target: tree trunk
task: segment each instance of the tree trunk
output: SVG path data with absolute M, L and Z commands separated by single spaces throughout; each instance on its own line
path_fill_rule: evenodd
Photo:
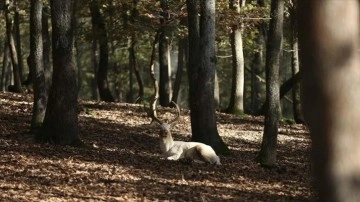
M 20 16 L 18 10 L 18 9 L 15 10 L 14 19 L 14 30 L 16 45 L 17 55 L 18 61 L 18 65 L 20 78 L 20 82 L 24 81 L 23 80 L 23 71 L 24 67 L 22 55 L 21 41 L 20 26 Z M 18 0 L 15 0 L 14 2 L 17 7 L 18 1 Z
M 1 80 L 1 91 L 4 92 L 6 91 L 6 88 L 9 84 L 10 86 L 10 79 L 7 78 L 10 76 L 11 76 L 11 67 L 10 56 L 10 52 L 8 44 L 7 39 L 5 39 L 4 46 L 3 62 L 3 66 Z
M 20 93 L 22 93 L 21 81 L 20 76 L 19 70 L 18 59 L 17 54 L 15 41 L 13 35 L 12 26 L 13 28 L 12 18 L 9 8 L 6 8 L 5 14 L 6 26 L 6 30 L 8 45 L 10 49 L 10 53 L 13 70 L 14 81 L 14 85 L 13 86 L 9 86 L 9 90 L 13 92 Z
M 32 118 L 31 125 L 31 131 L 35 134 L 38 130 L 42 124 L 45 116 L 46 107 L 47 103 L 47 96 L 45 78 L 44 72 L 43 55 L 42 22 L 42 9 L 43 5 L 41 0 L 31 0 L 30 19 L 30 66 L 34 69 L 33 80 L 34 98 Z
M 99 5 L 97 1 L 93 0 L 90 4 L 90 9 L 93 28 L 93 37 L 99 38 L 98 39 L 100 52 L 99 53 L 100 57 L 99 58 L 99 63 L 97 75 L 97 80 L 100 98 L 103 101 L 110 102 L 114 102 L 114 99 L 110 91 L 108 82 L 107 78 L 108 70 L 108 65 L 109 51 L 108 40 L 104 19 L 102 15 L 101 16 Z
M 186 38 L 183 38 L 179 40 L 178 51 L 178 62 L 176 74 L 176 78 L 175 79 L 173 92 L 172 99 L 173 102 L 177 103 L 181 85 L 183 70 L 186 50 Z
M 252 62 L 251 71 L 251 110 L 252 114 L 256 114 L 258 112 L 261 105 L 263 101 L 262 98 L 263 93 L 261 81 L 257 76 L 261 74 L 264 68 L 264 51 L 265 47 L 264 47 L 266 35 L 266 23 L 262 21 L 257 27 L 259 33 L 256 40 L 256 47 L 253 60 Z M 259 1 L 257 3 L 259 7 L 263 7 L 266 5 L 265 4 L 264 0 L 257 0 Z
M 137 104 L 138 103 L 141 103 L 143 99 L 144 93 L 144 86 L 141 74 L 136 56 L 135 47 L 136 41 L 135 36 L 133 36 L 130 38 L 129 57 L 129 64 L 130 68 L 132 68 L 135 74 L 137 81 L 139 89 L 138 96 L 136 99 Z
M 165 106 L 169 106 L 170 102 L 170 98 L 172 89 L 171 84 L 171 67 L 170 58 L 169 41 L 167 33 L 167 28 L 166 26 L 170 16 L 169 9 L 169 4 L 168 0 L 161 0 L 160 3 L 162 11 L 161 15 L 162 17 L 160 21 L 161 25 L 159 39 L 159 67 L 160 71 L 159 82 L 159 101 L 160 105 Z
M 327 0 L 318 1 L 310 0 L 299 0 L 298 9 L 300 53 L 303 75 L 302 82 L 302 98 L 304 116 L 310 130 L 312 139 L 312 157 L 316 188 L 318 192 L 318 201 L 337 202 L 355 202 L 360 200 L 360 185 L 359 181 L 360 171 L 360 137 L 359 133 L 360 129 L 360 82 L 359 33 L 359 1 L 349 1 Z
M 43 63 L 45 80 L 46 92 L 47 96 L 49 93 L 52 81 L 52 66 L 50 61 L 51 41 L 49 30 L 49 21 L 50 11 L 49 6 L 43 5 L 42 14 L 42 29 L 43 49 Z
M 191 113 L 192 140 L 210 145 L 218 153 L 225 153 L 229 152 L 227 147 L 219 135 L 217 130 L 215 109 L 214 96 L 214 84 L 216 64 L 215 41 L 215 0 L 201 0 L 200 10 L 201 16 L 200 22 L 199 49 L 199 56 L 198 60 L 200 64 L 195 66 L 195 67 L 199 68 L 195 71 L 198 72 L 196 82 L 193 81 L 195 85 L 193 87 L 196 93 L 192 94 L 196 98 L 191 99 L 192 103 L 190 103 Z M 197 31 L 191 30 L 189 25 L 189 37 L 191 37 L 190 32 L 193 34 Z M 188 45 L 192 47 L 193 43 Z M 193 19 L 194 15 L 190 18 Z M 193 24 L 191 27 L 194 28 Z
M 230 100 L 229 105 L 227 111 L 228 113 L 237 114 L 243 114 L 244 110 L 244 57 L 243 50 L 242 31 L 242 27 L 241 22 L 239 22 L 233 26 L 230 36 L 231 45 L 232 53 L 232 84 L 231 89 Z M 230 9 L 235 10 L 240 14 L 241 5 L 240 4 L 240 0 L 235 1 L 231 0 L 230 3 Z
M 277 140 L 279 119 L 280 113 L 280 99 L 279 92 L 280 94 L 279 83 L 279 69 L 282 51 L 283 29 L 284 0 L 271 0 L 271 17 L 267 43 L 266 64 L 266 98 L 267 108 L 265 116 L 265 123 L 264 130 L 261 147 L 257 160 L 259 161 L 261 165 L 267 167 L 271 167 L 275 166 L 276 162 L 277 148 Z
M 61 145 L 71 145 L 78 146 L 83 144 L 79 137 L 77 96 L 76 75 L 76 68 L 74 64 L 74 55 L 73 51 L 74 41 L 74 14 L 73 16 L 74 1 L 70 0 L 65 0 L 61 1 L 55 0 L 51 0 L 51 10 L 52 34 L 53 66 L 53 82 L 50 91 L 48 104 L 43 125 L 37 136 L 37 140 L 43 142 L 48 142 Z
M 294 2 L 294 7 L 290 8 L 291 22 L 291 42 L 293 51 L 292 52 L 292 64 L 291 62 L 292 70 L 292 74 L 293 76 L 299 72 L 300 71 L 299 62 L 298 40 L 297 31 L 297 26 L 296 11 L 295 11 L 297 3 L 296 0 Z M 298 82 L 293 86 L 292 90 L 293 110 L 293 114 L 295 122 L 298 123 L 304 123 L 304 121 L 303 116 L 301 111 L 300 90 L 300 83 Z

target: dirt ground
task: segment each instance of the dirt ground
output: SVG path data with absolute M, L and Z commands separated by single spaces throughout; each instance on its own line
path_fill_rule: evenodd
M 309 159 L 310 141 L 308 132 L 304 126 L 281 124 L 278 148 L 278 169 L 266 169 L 259 166 L 254 160 L 260 147 L 263 128 L 263 118 L 248 116 L 241 117 L 217 113 L 218 129 L 220 134 L 233 153 L 228 156 L 220 156 L 222 165 L 217 167 L 185 161 L 168 161 L 161 156 L 158 144 L 157 127 L 149 125 L 150 120 L 141 105 L 116 103 L 101 103 L 80 101 L 79 120 L 82 139 L 90 148 L 74 148 L 35 143 L 29 133 L 32 105 L 31 96 L 6 93 L 0 93 L 0 201 L 252 201 L 313 201 L 315 196 L 312 190 L 312 182 Z M 181 110 L 182 117 L 173 130 L 174 139 L 188 141 L 190 136 L 190 128 L 189 111 Z M 165 119 L 173 117 L 173 109 L 159 107 L 159 116 Z

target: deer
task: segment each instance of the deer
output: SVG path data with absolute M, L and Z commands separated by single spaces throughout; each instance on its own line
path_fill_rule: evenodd
M 212 147 L 203 143 L 197 142 L 174 141 L 171 132 L 171 127 L 179 120 L 180 114 L 180 109 L 178 105 L 174 102 L 172 102 L 176 108 L 176 115 L 173 119 L 168 122 L 163 121 L 159 119 L 156 115 L 156 103 L 157 99 L 156 98 L 152 101 L 151 105 L 151 110 L 148 114 L 152 120 L 151 123 L 155 123 L 159 126 L 160 130 L 159 134 L 160 142 L 160 147 L 161 151 L 166 158 L 166 159 L 170 160 L 189 159 L 196 162 L 203 163 L 209 163 L 213 165 L 221 165 L 220 159 L 216 154 Z

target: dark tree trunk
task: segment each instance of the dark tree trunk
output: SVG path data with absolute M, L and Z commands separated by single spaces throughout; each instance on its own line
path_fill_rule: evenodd
M 190 109 L 192 109 L 193 105 L 191 104 L 196 102 L 196 85 L 198 74 L 199 65 L 198 61 L 200 53 L 200 49 L 199 42 L 200 39 L 199 26 L 198 12 L 197 7 L 198 5 L 197 0 L 187 0 L 186 3 L 187 3 L 188 17 L 188 49 L 191 50 L 191 54 L 188 55 L 188 62 L 187 69 L 189 85 L 189 101 Z
M 360 185 L 359 181 L 360 171 L 360 149 L 359 145 L 360 139 L 360 107 L 359 103 L 360 97 L 360 75 L 359 38 L 360 34 L 359 25 L 359 1 L 324 0 L 320 1 L 308 0 L 299 0 L 298 5 L 299 35 L 301 67 L 303 72 L 302 85 L 302 98 L 304 116 L 310 130 L 312 139 L 312 157 L 316 186 L 318 193 L 318 201 L 335 202 L 357 202 L 360 198 Z
M 43 6 L 41 0 L 31 0 L 30 19 L 30 66 L 33 67 L 34 72 L 33 77 L 34 100 L 33 107 L 32 119 L 31 124 L 31 129 L 34 134 L 36 133 L 42 124 L 45 116 L 46 107 L 47 103 L 47 96 L 45 78 L 44 72 L 43 55 L 42 22 L 42 10 Z
M 217 129 L 214 98 L 214 86 L 216 62 L 215 43 L 215 0 L 201 0 L 200 11 L 201 15 L 200 24 L 199 57 L 198 59 L 200 64 L 194 67 L 198 67 L 197 71 L 198 73 L 194 88 L 196 93 L 192 103 L 190 103 L 191 107 L 191 115 L 192 137 L 192 141 L 202 142 L 213 147 L 214 150 L 219 153 L 225 153 L 229 152 L 227 147 L 219 135 Z
M 263 72 L 264 68 L 264 55 L 266 32 L 266 23 L 262 21 L 257 27 L 259 33 L 255 42 L 256 43 L 256 47 L 253 60 L 252 62 L 251 71 L 251 110 L 252 114 L 254 114 L 258 113 L 260 107 L 263 101 L 262 97 L 263 93 L 261 81 L 258 76 Z M 265 6 L 264 0 L 258 0 L 257 4 L 260 8 Z
M 290 9 L 291 21 L 291 42 L 293 51 L 292 52 L 292 65 L 291 63 L 292 69 L 292 74 L 293 76 L 299 72 L 300 71 L 299 62 L 298 40 L 297 31 L 296 8 L 297 3 L 296 0 L 294 1 L 294 5 L 295 6 Z M 301 111 L 300 90 L 300 83 L 296 82 L 293 87 L 292 90 L 293 109 L 293 113 L 294 119 L 296 123 L 304 123 L 304 121 L 303 116 Z
M 138 84 L 139 89 L 138 90 L 138 97 L 136 98 L 136 102 L 141 103 L 143 99 L 144 93 L 144 83 L 142 77 L 142 76 L 138 63 L 136 55 L 136 51 L 135 46 L 136 48 L 136 42 L 137 42 L 135 33 L 132 33 L 132 35 L 130 38 L 129 57 L 129 64 L 130 68 L 132 68 L 135 74 L 136 79 Z M 136 8 L 137 2 L 137 0 L 133 0 L 133 9 L 132 7 L 130 22 L 135 25 L 135 21 L 138 16 L 138 12 Z
M 74 14 L 73 16 L 74 1 L 70 0 L 65 0 L 61 1 L 55 0 L 51 0 L 51 10 L 52 34 L 53 66 L 53 82 L 50 91 L 48 104 L 43 125 L 37 136 L 37 140 L 43 142 L 48 142 L 61 145 L 71 145 L 78 146 L 83 144 L 79 137 L 77 96 L 76 75 L 76 68 L 74 64 L 74 55 L 73 51 L 74 41 Z
M 10 91 L 18 93 L 22 93 L 21 81 L 20 76 L 18 61 L 16 46 L 14 38 L 12 29 L 13 29 L 12 17 L 10 13 L 9 6 L 5 11 L 6 29 L 7 39 L 8 45 L 10 49 L 10 53 L 13 70 L 14 81 L 14 85 L 8 87 Z
M 280 87 L 280 99 L 282 99 L 290 90 L 294 88 L 294 86 L 300 82 L 301 78 L 301 71 L 299 71 L 289 79 L 284 82 Z M 264 102 L 260 109 L 256 114 L 257 115 L 265 115 L 267 108 L 266 109 L 267 105 Z
M 99 63 L 97 75 L 97 80 L 100 98 L 103 101 L 109 102 L 113 102 L 115 100 L 114 99 L 110 91 L 108 82 L 107 78 L 108 70 L 108 63 L 109 53 L 108 38 L 105 25 L 104 19 L 100 12 L 100 10 L 99 5 L 97 1 L 93 0 L 90 4 L 90 8 L 93 28 L 93 37 L 99 38 L 98 39 L 100 52 L 99 53 L 100 57 L 99 58 Z
M 5 38 L 4 47 L 3 62 L 3 66 L 1 78 L 1 91 L 4 92 L 5 92 L 8 85 L 10 85 L 10 81 L 12 81 L 8 78 L 11 77 L 11 67 L 10 56 L 10 52 L 8 44 L 8 43 Z
M 241 22 L 239 22 L 235 25 L 233 25 L 230 37 L 232 53 L 232 84 L 231 89 L 230 100 L 227 112 L 234 114 L 243 114 L 244 110 L 244 59 L 243 48 L 242 31 Z M 240 14 L 240 10 L 241 6 L 240 4 L 240 0 L 235 0 L 237 1 L 230 0 L 230 9 L 234 10 Z
M 263 137 L 260 151 L 257 159 L 262 166 L 269 167 L 275 166 L 276 162 L 277 148 L 277 142 L 278 128 L 280 112 L 280 102 L 279 75 L 279 69 L 281 58 L 282 49 L 283 31 L 283 24 L 284 0 L 271 0 L 271 18 L 269 31 L 268 36 L 267 44 L 266 63 L 266 98 L 267 108 L 265 116 L 265 123 Z
M 180 91 L 181 84 L 183 72 L 185 56 L 187 46 L 186 45 L 187 39 L 185 38 L 183 38 L 179 40 L 178 51 L 178 62 L 176 74 L 176 78 L 175 79 L 173 92 L 172 99 L 173 102 L 177 103 Z
M 18 9 L 15 10 L 14 19 L 14 32 L 15 36 L 17 55 L 18 60 L 18 64 L 20 79 L 21 83 L 23 80 L 23 71 L 24 67 L 22 55 L 21 41 L 20 26 L 20 16 L 18 10 Z M 17 0 L 14 2 L 17 7 L 18 1 L 18 0 Z
M 162 17 L 160 21 L 161 25 L 159 39 L 159 67 L 160 71 L 159 82 L 159 101 L 160 105 L 165 106 L 169 106 L 171 93 L 172 89 L 171 84 L 171 68 L 169 52 L 169 41 L 167 33 L 167 28 L 166 26 L 169 19 L 170 14 L 169 11 L 169 4 L 168 0 L 161 0 L 160 2 L 162 11 L 161 15 Z
M 97 49 L 97 40 L 94 38 L 92 41 L 91 55 L 91 59 L 93 67 L 94 72 L 94 76 L 95 77 L 91 78 L 90 83 L 92 91 L 92 99 L 97 100 L 98 102 L 100 95 L 99 97 L 99 93 L 97 85 L 97 78 L 98 64 L 96 55 Z
M 48 95 L 50 90 L 52 79 L 52 66 L 50 61 L 51 41 L 49 30 L 49 19 L 50 13 L 49 6 L 45 5 L 43 5 L 42 14 L 42 29 L 43 49 L 43 63 L 45 80 L 46 92 L 47 96 Z

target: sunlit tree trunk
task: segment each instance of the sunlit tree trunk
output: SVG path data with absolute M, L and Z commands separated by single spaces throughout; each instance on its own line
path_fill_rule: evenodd
M 231 45 L 232 53 L 232 82 L 229 105 L 227 111 L 233 114 L 242 114 L 244 110 L 244 56 L 243 51 L 242 28 L 242 22 L 234 22 L 236 23 L 232 28 L 230 36 Z M 230 9 L 235 10 L 240 15 L 241 4 L 241 0 L 230 0 Z
M 265 117 L 263 137 L 262 139 L 261 148 L 257 158 L 261 165 L 267 167 L 272 167 L 276 165 L 278 126 L 279 122 L 280 110 L 280 99 L 279 76 L 279 69 L 282 52 L 283 34 L 283 24 L 284 4 L 284 0 L 271 0 L 271 11 L 270 18 L 271 16 L 270 26 L 268 34 L 267 46 L 266 55 L 266 103 L 267 105 Z
M 6 30 L 7 39 L 8 45 L 10 49 L 10 53 L 13 70 L 14 84 L 13 86 L 8 86 L 9 90 L 13 92 L 22 93 L 21 81 L 19 69 L 17 53 L 16 46 L 13 34 L 13 18 L 10 13 L 10 5 L 8 1 L 7 2 L 5 10 Z
M 359 25 L 359 1 L 355 0 L 340 1 L 336 0 L 323 0 L 319 1 L 309 0 L 298 0 L 298 8 L 300 55 L 303 75 L 302 82 L 302 96 L 304 117 L 310 129 L 312 140 L 312 159 L 316 185 L 318 192 L 318 201 L 335 202 L 357 202 L 360 198 L 360 149 L 359 145 L 360 139 L 360 107 L 359 103 L 360 97 L 360 71 L 359 38 L 360 34 Z
M 164 106 L 168 106 L 170 102 L 170 97 L 172 93 L 171 78 L 171 73 L 170 50 L 170 42 L 169 37 L 167 33 L 168 31 L 166 26 L 170 16 L 169 9 L 169 4 L 168 0 L 160 0 L 160 4 L 162 11 L 161 15 L 162 17 L 160 21 L 161 25 L 160 33 L 159 38 L 159 67 L 160 71 L 159 82 L 159 101 L 160 105 Z

